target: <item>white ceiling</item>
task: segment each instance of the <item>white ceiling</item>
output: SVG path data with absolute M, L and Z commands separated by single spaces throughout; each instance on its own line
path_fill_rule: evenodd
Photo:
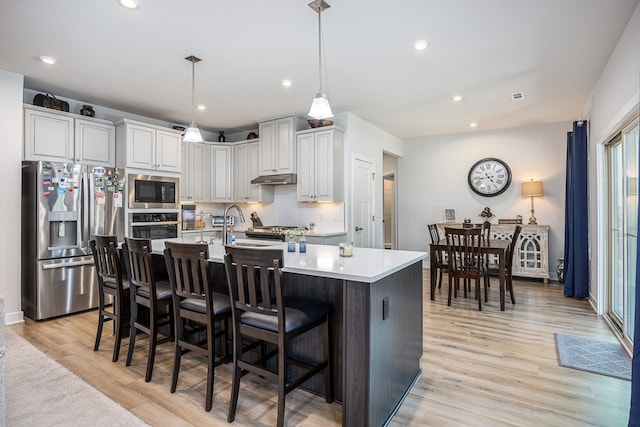
M 401 139 L 574 120 L 578 119 L 591 91 L 639 0 L 327 0 L 331 7 L 322 14 L 325 83 L 324 89 L 335 113 L 350 111 Z M 191 64 L 183 58 L 193 53 L 204 60 L 196 65 L 196 99 L 208 109 L 197 114 L 197 122 L 203 130 L 231 132 L 255 128 L 257 120 L 292 114 L 305 116 L 318 87 L 318 15 L 308 6 L 309 0 L 141 0 L 141 9 L 128 12 L 114 0 L 2 0 L 0 6 L 0 69 L 25 75 L 25 87 L 170 122 L 185 124 L 191 121 Z M 36 60 L 41 54 L 55 57 L 59 63 L 50 67 Z M 430 47 L 420 53 L 412 48 L 417 39 L 428 39 Z M 514 103 L 509 95 L 521 90 L 526 99 Z M 450 101 L 455 93 L 465 97 L 459 104 Z M 283 78 L 294 83 L 289 89 L 281 86 Z M 469 128 L 470 121 L 479 123 L 475 130 Z

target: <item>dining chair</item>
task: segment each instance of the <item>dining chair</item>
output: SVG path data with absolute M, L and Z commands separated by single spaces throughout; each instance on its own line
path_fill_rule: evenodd
M 513 286 L 512 274 L 513 260 L 516 248 L 519 243 L 518 240 L 522 229 L 522 225 L 516 225 L 508 247 L 507 248 L 505 256 L 505 284 L 507 289 L 509 290 L 512 303 L 515 304 L 515 300 Z M 494 263 L 489 263 L 487 266 L 487 281 L 489 276 L 490 275 L 496 275 L 500 273 L 498 264 Z
M 478 227 L 470 228 L 453 228 L 445 227 L 445 236 L 447 244 L 449 282 L 448 301 L 448 305 L 451 305 L 452 290 L 457 298 L 457 291 L 460 279 L 467 280 L 474 280 L 476 285 L 476 298 L 478 301 L 478 309 L 482 310 L 482 303 L 480 282 L 482 278 L 485 288 L 485 302 L 487 301 L 486 276 L 486 265 L 484 255 L 481 250 L 482 242 L 482 229 Z M 467 286 L 463 286 L 465 299 L 467 296 Z
M 326 402 L 330 403 L 333 399 L 330 356 L 331 352 L 329 330 L 331 306 L 322 302 L 304 298 L 285 296 L 283 286 L 283 251 L 279 249 L 255 249 L 226 246 L 225 269 L 232 302 L 233 336 L 233 366 L 232 389 L 227 422 L 234 422 L 238 399 L 241 377 L 247 371 L 278 382 L 277 426 L 282 426 L 284 422 L 285 398 L 287 394 L 316 374 L 323 371 Z M 292 339 L 317 327 L 321 327 L 321 338 L 319 344 L 319 361 L 296 360 L 288 354 L 287 347 Z M 258 344 L 263 348 L 268 347 L 269 352 L 263 351 L 257 361 L 253 353 L 251 343 Z M 302 371 L 296 379 L 289 365 L 294 365 Z M 277 358 L 276 363 L 268 364 L 273 357 Z
M 435 251 L 435 260 L 434 267 L 437 269 L 439 277 L 438 278 L 438 288 L 441 289 L 442 281 L 443 271 L 447 271 L 448 267 L 447 263 L 445 262 L 444 255 L 443 251 L 437 250 L 439 251 Z M 428 228 L 432 244 L 437 244 L 440 240 L 439 232 L 436 224 L 428 224 Z
M 487 245 L 490 239 L 491 229 L 491 223 L 487 221 L 485 221 L 480 225 L 481 231 L 481 244 L 483 245 Z
M 157 345 L 174 339 L 172 293 L 169 281 L 156 279 L 154 271 L 151 250 L 151 239 L 125 238 L 122 248 L 122 253 L 128 267 L 128 272 L 130 287 L 130 299 L 131 311 L 129 343 L 126 365 L 130 367 L 134 350 L 138 330 L 148 335 L 149 341 L 145 382 L 149 382 L 152 377 L 156 349 Z M 168 334 L 162 339 L 158 341 L 158 334 L 161 329 L 168 327 Z M 148 314 L 140 312 L 140 307 L 144 307 Z
M 119 357 L 122 339 L 126 334 L 130 312 L 129 307 L 129 295 L 130 289 L 128 280 L 123 278 L 123 266 L 118 248 L 117 236 L 97 235 L 89 242 L 97 274 L 99 303 L 98 312 L 98 327 L 93 351 L 98 351 L 102 335 L 104 322 L 113 321 L 114 325 L 115 340 L 113 352 L 112 361 L 116 362 Z M 113 300 L 111 304 L 106 301 L 110 296 Z M 111 310 L 107 309 L 111 305 Z
M 230 296 L 214 292 L 210 278 L 208 262 L 208 244 L 193 244 L 170 242 L 165 242 L 164 254 L 172 290 L 175 332 L 175 349 L 170 393 L 174 393 L 176 390 L 182 355 L 191 352 L 207 357 L 207 376 L 204 408 L 207 412 L 211 410 L 214 384 L 214 368 L 229 361 L 227 337 L 227 323 L 231 316 Z M 220 357 L 216 352 L 216 341 L 219 341 Z

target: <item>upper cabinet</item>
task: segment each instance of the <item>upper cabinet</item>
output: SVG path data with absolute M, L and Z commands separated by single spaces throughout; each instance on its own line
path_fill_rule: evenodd
M 233 183 L 234 201 L 239 202 L 273 202 L 274 186 L 267 185 L 251 184 L 251 180 L 260 175 L 258 162 L 259 156 L 259 142 L 254 141 L 252 142 L 234 144 L 233 149 Z
M 210 190 L 210 202 L 216 202 L 227 203 L 232 201 L 232 145 L 212 144 L 209 148 L 209 154 L 210 179 L 211 185 Z
M 87 118 L 70 113 L 44 109 L 39 107 L 24 106 L 24 159 L 35 161 L 41 160 L 58 161 L 87 164 L 96 164 L 114 167 L 116 162 L 115 151 L 115 128 L 112 122 L 93 118 Z
M 166 128 L 125 119 L 117 123 L 117 162 L 119 167 L 150 170 L 160 172 L 181 172 L 181 155 L 182 149 L 181 132 Z
M 295 133 L 305 127 L 305 122 L 297 117 L 287 117 L 278 119 L 261 122 L 259 124 L 259 175 L 270 175 L 296 172 Z
M 182 170 L 180 182 L 181 186 L 181 201 L 202 202 L 209 201 L 210 182 L 209 175 L 209 145 L 205 143 L 198 143 L 182 142 Z
M 340 128 L 333 126 L 329 128 L 313 129 L 297 132 L 297 200 L 303 202 L 332 201 L 342 201 L 344 184 L 343 173 L 343 146 L 344 134 Z

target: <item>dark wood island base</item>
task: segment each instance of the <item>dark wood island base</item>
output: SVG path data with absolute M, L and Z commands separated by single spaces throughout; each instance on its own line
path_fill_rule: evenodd
M 388 423 L 421 373 L 420 360 L 422 353 L 422 261 L 413 264 L 372 283 L 287 273 L 287 294 L 311 297 L 333 304 L 334 310 L 331 327 L 333 354 L 334 395 L 343 405 L 343 426 L 380 426 Z M 311 343 L 317 342 L 315 337 L 301 336 L 289 350 L 299 357 L 306 354 L 312 361 L 317 351 Z M 323 394 L 323 380 L 320 375 L 304 384 L 307 389 L 318 394 Z

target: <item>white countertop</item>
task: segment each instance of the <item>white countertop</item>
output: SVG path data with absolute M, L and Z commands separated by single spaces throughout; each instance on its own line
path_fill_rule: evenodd
M 304 235 L 314 237 L 312 236 L 323 237 L 331 237 L 335 236 L 346 235 L 346 231 L 332 231 L 334 232 L 326 231 L 328 232 L 318 231 L 311 232 L 306 230 Z M 217 228 L 205 228 L 202 230 L 203 233 L 208 234 L 214 233 L 214 232 L 218 233 L 222 232 L 222 227 Z M 195 234 L 200 233 L 201 231 L 200 229 L 196 229 L 192 230 L 181 230 L 182 235 Z M 240 230 L 236 229 L 236 232 L 244 233 L 247 230 Z
M 353 247 L 353 257 L 340 257 L 338 246 L 307 244 L 307 252 L 303 254 L 297 252 L 288 252 L 286 243 L 262 240 L 238 239 L 236 243 L 254 243 L 264 245 L 265 248 L 282 248 L 284 252 L 284 266 L 283 271 L 293 273 L 370 283 L 377 281 L 391 274 L 426 258 L 427 252 L 391 250 Z M 175 239 L 160 239 L 152 241 L 152 249 L 154 253 L 161 254 L 165 247 L 164 242 L 168 240 L 185 243 L 193 243 L 199 240 L 199 236 L 191 234 Z M 219 239 L 209 246 L 209 262 L 223 263 L 224 249 Z

